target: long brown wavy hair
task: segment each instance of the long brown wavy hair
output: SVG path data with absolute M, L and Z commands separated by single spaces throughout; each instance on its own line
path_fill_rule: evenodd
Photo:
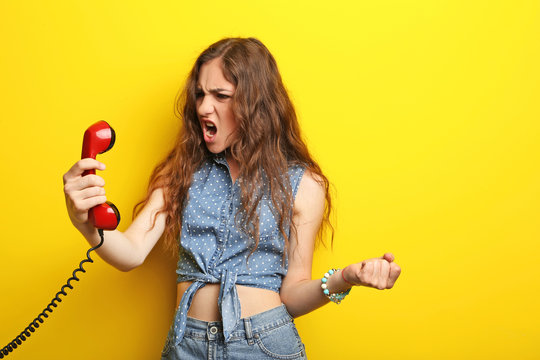
M 311 156 L 302 138 L 295 110 L 284 86 L 275 60 L 267 48 L 256 38 L 226 38 L 215 43 L 202 52 L 196 61 L 188 77 L 184 88 L 176 100 L 176 114 L 183 121 L 176 143 L 168 155 L 156 167 L 151 175 L 146 197 L 134 207 L 133 216 L 140 212 L 155 189 L 162 188 L 164 195 L 164 206 L 159 212 L 166 213 L 165 243 L 167 248 L 177 250 L 183 210 L 186 203 L 193 173 L 212 155 L 206 147 L 197 113 L 196 101 L 197 85 L 201 66 L 210 60 L 221 58 L 223 74 L 228 81 L 237 87 L 232 100 L 232 107 L 237 125 L 237 132 L 228 152 L 240 165 L 238 179 L 241 189 L 241 203 L 243 210 L 238 213 L 236 221 L 239 227 L 254 239 L 252 253 L 259 244 L 259 221 L 257 209 L 259 201 L 264 197 L 272 201 L 276 218 L 287 245 L 288 239 L 285 229 L 289 226 L 295 230 L 292 220 L 294 200 L 287 172 L 291 165 L 304 166 L 324 188 L 326 196 L 323 223 L 319 230 L 318 239 L 322 241 L 325 228 L 331 229 L 333 243 L 334 230 L 329 220 L 331 209 L 331 197 L 329 193 L 329 182 Z

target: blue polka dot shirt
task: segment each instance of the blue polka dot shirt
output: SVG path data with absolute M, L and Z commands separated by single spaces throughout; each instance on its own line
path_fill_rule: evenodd
M 236 284 L 267 289 L 279 292 L 282 280 L 287 271 L 287 260 L 284 256 L 284 239 L 279 230 L 278 220 L 273 216 L 271 199 L 263 197 L 258 205 L 259 223 L 259 243 L 255 252 L 248 257 L 254 245 L 254 240 L 237 226 L 235 216 L 241 210 L 239 181 L 233 183 L 225 156 L 221 153 L 213 156 L 205 162 L 201 168 L 194 173 L 187 202 L 184 210 L 180 238 L 180 257 L 177 268 L 178 282 L 194 281 L 183 295 L 173 323 L 175 343 L 179 344 L 183 338 L 188 311 L 195 292 L 207 283 L 220 283 L 220 292 L 218 303 L 222 317 L 224 335 L 226 341 L 239 322 L 241 313 Z M 295 196 L 305 169 L 299 166 L 290 166 L 288 174 L 293 196 Z M 285 231 L 288 235 L 290 228 L 286 227 Z

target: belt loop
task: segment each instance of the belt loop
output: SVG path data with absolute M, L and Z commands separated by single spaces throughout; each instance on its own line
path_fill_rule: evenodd
M 246 338 L 248 341 L 248 345 L 253 345 L 254 343 L 252 332 L 251 323 L 250 318 L 244 318 L 244 324 L 246 336 Z

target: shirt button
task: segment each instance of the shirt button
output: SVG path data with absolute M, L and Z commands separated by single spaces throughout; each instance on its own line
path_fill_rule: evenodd
M 218 328 L 216 326 L 212 326 L 210 329 L 210 333 L 214 335 L 218 332 Z

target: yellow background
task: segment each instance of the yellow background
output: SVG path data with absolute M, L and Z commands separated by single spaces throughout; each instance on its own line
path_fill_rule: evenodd
M 540 133 L 540 6 L 538 1 L 247 1 L 2 1 L 0 5 L 0 81 L 1 161 L 0 346 L 4 346 L 42 310 L 84 256 L 87 244 L 70 223 L 64 207 L 62 176 L 80 156 L 83 130 L 99 119 L 109 121 L 119 135 L 114 149 L 100 158 L 109 167 L 103 173 L 109 199 L 118 206 L 123 216 L 121 231 L 129 225 L 133 205 L 143 196 L 150 171 L 171 146 L 179 125 L 173 114 L 173 101 L 197 55 L 209 44 L 227 36 L 255 36 L 262 40 L 275 56 L 300 118 L 306 141 L 336 189 L 336 237 L 334 250 L 318 249 L 312 274 L 319 278 L 327 269 L 392 252 L 404 272 L 393 290 L 356 288 L 340 307 L 332 304 L 296 320 L 310 359 L 540 359 L 539 275 Z M 174 262 L 157 248 L 143 266 L 129 273 L 119 272 L 98 259 L 38 332 L 8 359 L 158 359 L 173 312 L 175 293 Z

